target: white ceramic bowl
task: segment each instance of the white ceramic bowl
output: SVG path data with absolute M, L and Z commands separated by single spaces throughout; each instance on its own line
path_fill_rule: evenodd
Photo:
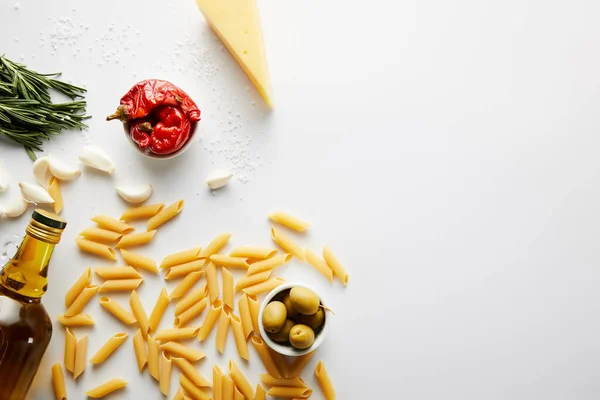
M 323 342 L 328 331 L 329 326 L 331 323 L 331 316 L 326 312 L 323 326 L 320 332 L 315 335 L 315 340 L 312 346 L 303 350 L 297 349 L 290 345 L 278 343 L 270 339 L 270 338 L 263 326 L 262 321 L 264 310 L 271 300 L 280 293 L 295 287 L 302 287 L 311 290 L 316 293 L 320 300 L 322 305 L 326 306 L 325 302 L 319 293 L 313 288 L 305 284 L 291 282 L 293 283 L 286 283 L 277 287 L 267 294 L 261 305 L 258 318 L 260 334 L 265 342 L 270 348 L 279 353 L 288 356 L 300 356 L 311 352 L 318 348 Z
M 127 139 L 134 148 L 140 153 L 149 158 L 154 159 L 158 159 L 162 160 L 169 159 L 173 158 L 181 154 L 187 150 L 191 146 L 197 128 L 198 122 L 192 122 L 189 137 L 187 141 L 180 149 L 173 153 L 164 155 L 156 154 L 152 152 L 148 149 L 144 150 L 140 149 L 138 145 L 132 138 L 129 133 L 130 129 L 130 123 L 123 123 L 124 132 Z

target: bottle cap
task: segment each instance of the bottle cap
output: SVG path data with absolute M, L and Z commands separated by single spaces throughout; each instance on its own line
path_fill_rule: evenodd
M 63 230 L 66 228 L 67 224 L 61 217 L 54 213 L 41 209 L 36 209 L 32 215 L 32 219 L 48 227 Z

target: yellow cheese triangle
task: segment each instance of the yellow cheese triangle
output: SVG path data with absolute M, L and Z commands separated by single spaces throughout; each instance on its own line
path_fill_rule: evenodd
M 272 92 L 259 15 L 256 0 L 196 0 L 198 6 L 212 29 L 220 39 L 250 79 L 269 107 L 272 107 Z

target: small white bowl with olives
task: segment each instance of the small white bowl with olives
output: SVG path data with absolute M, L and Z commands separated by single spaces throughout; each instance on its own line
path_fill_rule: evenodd
M 259 329 L 262 337 L 270 348 L 281 354 L 289 356 L 300 356 L 311 352 L 318 348 L 324 340 L 328 329 L 326 308 L 322 298 L 318 295 L 314 289 L 306 285 L 298 283 L 286 283 L 272 290 L 265 298 L 259 310 Z

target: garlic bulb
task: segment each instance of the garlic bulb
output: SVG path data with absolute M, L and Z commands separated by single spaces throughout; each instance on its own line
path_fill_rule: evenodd
M 152 193 L 152 185 L 136 185 L 134 186 L 120 186 L 115 188 L 117 193 L 126 201 L 132 203 L 140 203 L 148 199 Z
M 23 214 L 27 209 L 29 204 L 19 195 L 18 197 L 10 201 L 1 211 L 0 215 L 2 215 L 13 218 L 17 217 Z
M 80 162 L 92 168 L 112 174 L 114 172 L 115 168 L 114 164 L 106 153 L 101 149 L 95 146 L 84 146 L 80 153 L 79 158 Z
M 47 156 L 38 158 L 33 165 L 33 173 L 35 177 L 39 184 L 46 188 L 47 188 L 51 176 L 49 164 L 49 160 Z
M 1 166 L 0 167 L 0 192 L 4 192 L 8 188 L 9 182 L 9 175 L 7 170 Z
M 206 183 L 211 189 L 217 189 L 222 187 L 226 185 L 229 181 L 233 175 L 232 173 L 226 170 L 216 170 L 211 172 L 207 178 Z
M 48 163 L 51 174 L 60 180 L 70 180 L 75 178 L 81 174 L 80 168 L 75 167 L 71 167 L 67 164 L 62 161 L 55 158 L 56 157 L 48 156 Z
M 19 185 L 23 199 L 29 203 L 42 204 L 51 204 L 55 202 L 55 201 L 50 195 L 43 187 L 25 182 L 21 182 Z

